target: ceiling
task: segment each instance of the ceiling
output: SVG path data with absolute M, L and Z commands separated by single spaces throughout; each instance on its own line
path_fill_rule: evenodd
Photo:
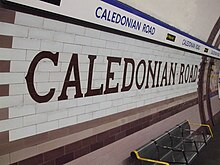
M 149 0 L 119 0 L 122 2 L 139 10 L 160 20 L 185 32 L 205 42 L 207 41 L 213 28 L 220 16 L 220 0 L 168 0 L 164 1 L 160 0 L 153 0 L 155 1 Z M 214 40 L 213 46 L 216 41 L 219 35 L 220 37 L 220 31 L 218 27 L 218 32 Z

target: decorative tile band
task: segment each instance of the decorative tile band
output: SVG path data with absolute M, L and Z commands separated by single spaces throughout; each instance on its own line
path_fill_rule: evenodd
M 174 115 L 187 109 L 188 108 L 198 104 L 198 99 L 196 98 L 194 99 L 175 106 L 171 107 L 159 112 L 150 115 L 140 119 L 134 121 L 109 130 L 104 132 L 73 143 L 56 149 L 48 152 L 44 153 L 38 155 L 22 161 L 13 164 L 16 165 L 27 165 L 31 163 L 32 165 L 36 164 L 40 164 L 44 165 L 49 164 L 54 165 L 63 164 L 71 161 L 108 145 L 123 138 L 148 127 L 154 124 Z
M 83 131 L 88 130 L 102 126 L 101 130 L 97 129 L 100 131 L 94 131 L 94 132 L 91 136 L 107 130 L 110 129 L 107 125 L 111 122 L 113 124 L 111 128 L 118 127 L 122 125 L 123 124 L 129 123 L 140 118 L 136 115 L 142 113 L 142 117 L 146 117 L 150 114 L 145 112 L 150 109 L 155 111 L 162 110 L 166 109 L 167 107 L 171 107 L 177 104 L 183 103 L 184 101 L 188 101 L 197 98 L 197 93 L 192 93 L 190 94 L 189 94 L 170 99 L 152 104 L 138 108 L 133 109 L 116 114 L 111 115 L 106 117 L 100 118 L 90 121 L 78 124 L 47 132 L 18 140 L 11 142 L 10 143 L 8 139 L 8 143 L 3 145 L 0 144 L 0 156 L 3 155 L 21 150 L 26 148 L 31 147 L 38 145 L 46 144 L 47 142 L 51 142 L 55 140 L 64 138 L 68 136 L 72 136 L 75 134 L 80 133 Z M 73 142 L 80 140 L 82 138 L 78 138 L 73 141 L 66 142 L 64 145 Z M 47 151 L 54 149 L 59 147 L 59 145 L 55 146 L 50 149 L 46 150 Z M 85 138 L 89 136 L 90 135 L 85 135 Z M 122 122 L 125 118 L 126 122 Z M 45 150 L 41 151 L 45 153 Z

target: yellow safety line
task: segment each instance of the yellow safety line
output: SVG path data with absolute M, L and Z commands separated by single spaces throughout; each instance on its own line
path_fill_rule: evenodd
M 136 154 L 137 159 L 144 161 L 148 161 L 149 162 L 161 164 L 166 165 L 171 165 L 169 163 L 161 161 L 144 158 L 141 158 L 136 150 L 132 151 Z
M 210 126 L 211 125 L 205 124 L 192 123 L 188 121 L 190 125 L 194 125 L 201 126 L 208 127 L 209 130 L 212 138 L 214 137 L 212 130 Z

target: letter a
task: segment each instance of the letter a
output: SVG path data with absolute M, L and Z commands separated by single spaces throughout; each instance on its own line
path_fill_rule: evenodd
M 74 97 L 75 98 L 83 97 L 83 95 L 81 91 L 80 77 L 79 74 L 78 57 L 78 55 L 77 54 L 73 54 L 71 59 L 69 65 L 65 79 L 62 90 L 61 94 L 58 98 L 58 100 L 64 100 L 68 99 L 68 97 L 66 93 L 67 92 L 67 88 L 70 87 L 75 87 L 76 91 L 76 93 Z M 70 78 L 71 74 L 73 67 L 74 69 L 74 73 L 75 81 L 70 81 Z

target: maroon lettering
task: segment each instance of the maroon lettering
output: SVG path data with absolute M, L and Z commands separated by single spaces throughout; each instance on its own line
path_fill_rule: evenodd
M 74 98 L 84 97 L 83 96 L 81 89 L 80 78 L 79 71 L 78 60 L 78 56 L 77 54 L 73 54 L 69 64 L 65 79 L 62 90 L 61 94 L 58 98 L 58 100 L 64 100 L 68 99 L 68 97 L 66 93 L 67 93 L 67 88 L 71 87 L 75 87 L 76 91 L 76 95 L 75 93 Z M 70 81 L 70 77 L 72 72 L 72 70 L 74 70 L 73 74 L 74 72 L 75 81 Z
M 175 63 L 175 67 L 173 69 L 173 63 L 171 63 L 170 75 L 169 76 L 169 81 L 168 85 L 171 85 L 171 75 L 173 80 L 172 85 L 175 85 L 175 77 L 176 73 L 177 63 Z
M 52 53 L 47 51 L 42 51 L 36 55 L 32 61 L 28 70 L 28 72 L 25 78 L 26 80 L 27 86 L 29 93 L 33 100 L 34 100 L 39 103 L 47 102 L 53 97 L 55 90 L 54 88 L 50 89 L 50 90 L 46 95 L 42 95 L 42 96 L 38 94 L 35 88 L 34 83 L 34 76 L 35 70 L 39 62 L 43 59 L 50 59 L 53 63 L 56 67 L 57 66 L 59 54 L 58 52 L 55 54 Z
M 124 61 L 125 61 L 124 70 L 123 80 L 122 87 L 121 91 L 123 92 L 124 91 L 129 91 L 131 88 L 133 83 L 134 77 L 134 72 L 135 64 L 134 60 L 129 58 L 125 58 Z M 131 63 L 131 78 L 130 83 L 126 86 L 127 69 L 129 63 L 130 65 Z
M 161 82 L 160 86 L 163 86 L 163 81 L 165 81 L 164 86 L 167 86 L 167 62 L 166 62 L 164 67 L 162 75 Z
M 179 79 L 179 84 L 183 84 L 183 75 L 184 77 L 183 73 L 184 75 L 185 65 L 183 64 L 181 64 L 180 72 Z
M 144 60 L 141 60 L 138 65 L 137 67 L 136 74 L 136 85 L 138 89 L 141 89 L 144 83 L 146 72 L 146 64 Z M 139 69 L 142 64 L 144 68 L 143 76 L 142 81 L 139 85 L 138 79 L 139 77 L 138 78 L 139 74 L 138 76 Z
M 119 63 L 117 64 L 121 65 L 121 58 L 117 57 L 107 57 L 108 63 L 107 71 L 106 80 L 106 87 L 104 93 L 105 94 L 112 93 L 116 93 L 118 92 L 118 88 L 119 84 L 118 82 L 117 85 L 114 87 L 110 88 L 110 79 L 114 80 L 114 72 L 111 72 L 111 69 L 112 63 Z
M 89 55 L 88 57 L 90 61 L 89 71 L 88 78 L 87 92 L 85 93 L 85 97 L 99 95 L 103 94 L 103 85 L 102 83 L 99 89 L 92 89 L 92 81 L 93 75 L 94 61 L 96 58 L 97 57 L 93 55 Z
M 154 71 L 153 71 L 151 63 L 153 62 L 150 60 L 149 59 L 148 64 L 147 79 L 145 88 L 149 88 L 149 76 L 150 74 L 152 79 L 153 83 L 152 81 L 152 86 L 150 87 L 154 88 L 155 86 L 156 71 L 157 66 L 158 62 L 159 61 L 155 61 L 154 64 Z
M 190 68 L 189 64 L 188 64 L 185 69 L 185 77 L 184 75 L 185 79 L 185 83 L 187 83 L 189 80 L 190 72 Z
M 159 61 L 159 65 L 157 73 L 157 82 L 156 87 L 159 87 L 159 84 L 160 72 L 162 61 Z

